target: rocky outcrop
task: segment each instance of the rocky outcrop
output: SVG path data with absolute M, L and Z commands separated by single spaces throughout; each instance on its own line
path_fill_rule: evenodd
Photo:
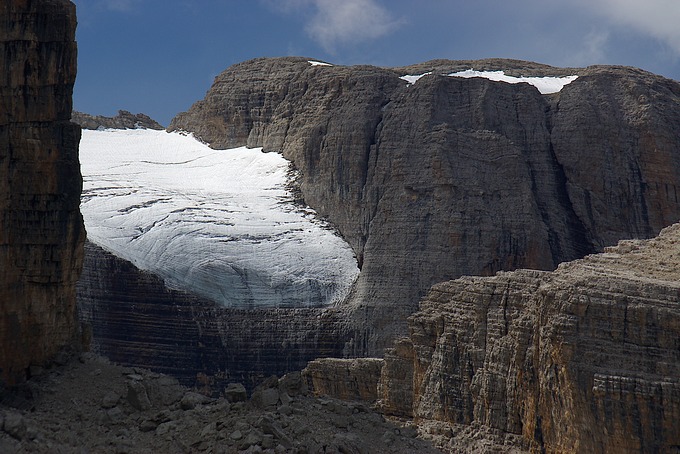
M 0 382 L 13 384 L 26 379 L 30 364 L 39 365 L 46 362 L 62 348 L 74 342 L 77 335 L 75 288 L 82 263 L 83 224 L 79 209 L 82 181 L 79 170 L 78 151 L 80 128 L 70 122 L 72 90 L 76 74 L 75 7 L 71 2 L 62 0 L 44 0 L 39 2 L 15 1 L 3 2 L 0 8 L 0 53 L 3 57 L 3 71 L 0 77 L 0 211 L 0 366 Z
M 632 68 L 600 67 L 565 69 L 511 60 L 455 61 L 440 60 L 397 69 L 313 65 L 303 58 L 259 59 L 235 65 L 219 75 L 204 99 L 174 119 L 169 128 L 191 131 L 215 148 L 249 145 L 283 152 L 301 172 L 301 189 L 306 203 L 330 220 L 354 249 L 362 271 L 345 308 L 353 336 L 345 351 L 357 355 L 380 353 L 394 336 L 405 333 L 405 319 L 416 307 L 416 302 L 434 283 L 464 275 L 493 275 L 496 271 L 520 268 L 553 269 L 562 261 L 576 259 L 623 238 L 649 237 L 680 218 L 680 153 L 680 83 Z M 556 94 L 544 95 L 528 84 L 510 84 L 479 78 L 461 79 L 441 75 L 470 68 L 482 70 L 506 70 L 509 74 L 538 76 L 576 74 L 580 76 Z M 398 76 L 431 72 L 412 86 Z
M 84 129 L 98 130 L 99 129 L 145 129 L 162 130 L 165 128 L 147 115 L 141 113 L 133 114 L 125 110 L 119 110 L 117 115 L 113 117 L 107 117 L 98 115 L 96 116 L 76 111 L 72 112 L 71 121 L 79 125 Z
M 350 359 L 328 358 L 321 358 L 308 363 L 302 374 L 307 381 L 311 390 L 317 395 L 328 396 L 344 400 L 374 402 L 378 399 L 377 387 L 384 361 L 379 358 L 358 358 Z
M 85 262 L 82 276 L 78 284 L 78 301 L 80 318 L 87 328 L 93 350 L 120 364 L 147 368 L 177 377 L 184 385 L 196 387 L 207 393 L 220 392 L 228 382 L 242 382 L 250 389 L 266 377 L 303 369 L 309 360 L 325 356 L 341 356 L 347 338 L 335 310 L 318 308 L 287 308 L 241 309 L 226 308 L 190 293 L 167 288 L 161 278 L 144 271 L 87 241 L 85 248 Z
M 500 273 L 494 277 L 465 277 L 434 286 L 409 321 L 409 337 L 399 341 L 386 357 L 380 387 L 384 410 L 393 415 L 412 416 L 421 421 L 435 420 L 466 427 L 480 427 L 521 436 L 531 450 L 550 452 L 673 452 L 680 443 L 680 224 L 674 224 L 652 240 L 623 241 L 602 253 L 561 265 L 553 272 L 525 270 Z

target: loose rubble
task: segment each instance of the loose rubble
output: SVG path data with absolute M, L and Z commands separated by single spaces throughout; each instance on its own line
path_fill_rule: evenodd
M 428 441 L 418 438 L 418 430 L 409 422 L 391 422 L 373 410 L 369 404 L 312 396 L 300 373 L 291 373 L 281 378 L 270 377 L 254 390 L 249 398 L 242 384 L 228 384 L 220 398 L 211 398 L 181 386 L 174 378 L 141 369 L 118 366 L 99 356 L 85 353 L 61 366 L 55 365 L 15 390 L 0 393 L 0 452 L 31 453 L 191 453 L 200 452 L 223 453 L 306 453 L 329 452 L 364 453 L 419 453 L 438 452 Z

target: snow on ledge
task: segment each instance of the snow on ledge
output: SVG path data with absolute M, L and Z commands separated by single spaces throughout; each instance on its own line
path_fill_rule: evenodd
M 410 84 L 411 85 L 415 83 L 421 78 L 427 75 L 432 74 L 431 72 L 429 72 L 419 75 L 409 75 L 401 76 L 400 79 L 404 80 Z
M 448 77 L 458 77 L 467 78 L 480 77 L 495 81 L 500 81 L 508 83 L 528 83 L 534 86 L 543 94 L 550 94 L 559 92 L 566 85 L 577 79 L 577 75 L 561 77 L 516 77 L 507 75 L 502 71 L 477 71 L 471 69 L 449 74 Z M 432 73 L 430 72 L 419 75 L 406 75 L 399 78 L 411 84 L 415 84 L 421 77 Z
M 471 69 L 455 73 L 447 74 L 451 77 L 461 77 L 465 78 L 480 77 L 495 81 L 500 81 L 514 84 L 523 82 L 528 83 L 536 87 L 540 93 L 545 94 L 557 93 L 566 85 L 574 81 L 579 76 L 575 75 L 562 77 L 517 77 L 505 75 L 504 71 L 476 71 Z
M 311 60 L 307 62 L 313 66 L 334 66 L 331 64 L 319 61 L 313 61 Z

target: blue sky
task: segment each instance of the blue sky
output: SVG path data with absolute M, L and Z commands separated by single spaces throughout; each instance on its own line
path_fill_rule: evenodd
M 208 0 L 74 0 L 78 11 L 79 69 L 74 95 L 74 108 L 88 113 L 111 116 L 120 109 L 146 113 L 166 126 L 175 114 L 188 109 L 193 102 L 203 98 L 215 76 L 234 63 L 262 56 L 301 55 L 338 64 L 370 64 L 384 66 L 400 66 L 437 58 L 468 59 L 499 57 L 530 60 L 557 66 L 585 66 L 595 64 L 614 64 L 634 66 L 678 80 L 680 74 L 680 0 Z

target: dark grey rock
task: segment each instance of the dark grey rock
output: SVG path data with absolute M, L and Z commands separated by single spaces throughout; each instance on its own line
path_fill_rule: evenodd
M 26 435 L 26 422 L 24 417 L 20 413 L 14 412 L 7 412 L 4 417 L 3 429 L 6 433 L 19 440 L 22 440 Z
M 194 392 L 188 392 L 181 398 L 180 405 L 183 410 L 189 410 L 206 403 L 211 399 L 201 394 Z
M 252 446 L 261 445 L 263 440 L 262 435 L 257 431 L 253 430 L 247 434 L 239 444 L 239 449 L 244 450 L 248 449 Z
M 224 391 L 224 395 L 228 402 L 242 402 L 246 401 L 248 397 L 247 392 L 243 384 L 239 383 L 229 383 Z
M 279 391 L 274 388 L 267 388 L 263 389 L 256 389 L 253 393 L 251 398 L 251 402 L 257 407 L 262 408 L 273 407 L 277 405 L 279 401 Z
M 155 431 L 159 424 L 160 423 L 152 419 L 143 419 L 139 426 L 139 430 L 142 432 L 146 432 Z
M 125 414 L 121 408 L 119 407 L 116 407 L 106 410 L 106 414 L 109 419 L 110 422 L 115 423 L 121 422 L 121 421 L 125 419 Z
M 110 391 L 102 398 L 102 402 L 101 404 L 102 408 L 107 409 L 112 408 L 116 406 L 120 400 L 120 395 L 114 391 Z
M 286 374 L 278 380 L 278 388 L 282 394 L 284 393 L 291 397 L 294 397 L 300 395 L 305 395 L 308 393 L 307 382 L 303 378 L 301 372 L 295 371 Z
M 184 396 L 184 391 L 176 378 L 165 375 L 161 375 L 154 379 L 145 381 L 145 387 L 150 401 L 156 403 L 167 406 L 169 406 L 179 401 Z
M 134 408 L 138 410 L 143 411 L 147 410 L 151 408 L 151 403 L 149 399 L 147 394 L 146 389 L 141 381 L 137 380 L 129 380 L 128 383 L 128 387 L 127 400 Z

